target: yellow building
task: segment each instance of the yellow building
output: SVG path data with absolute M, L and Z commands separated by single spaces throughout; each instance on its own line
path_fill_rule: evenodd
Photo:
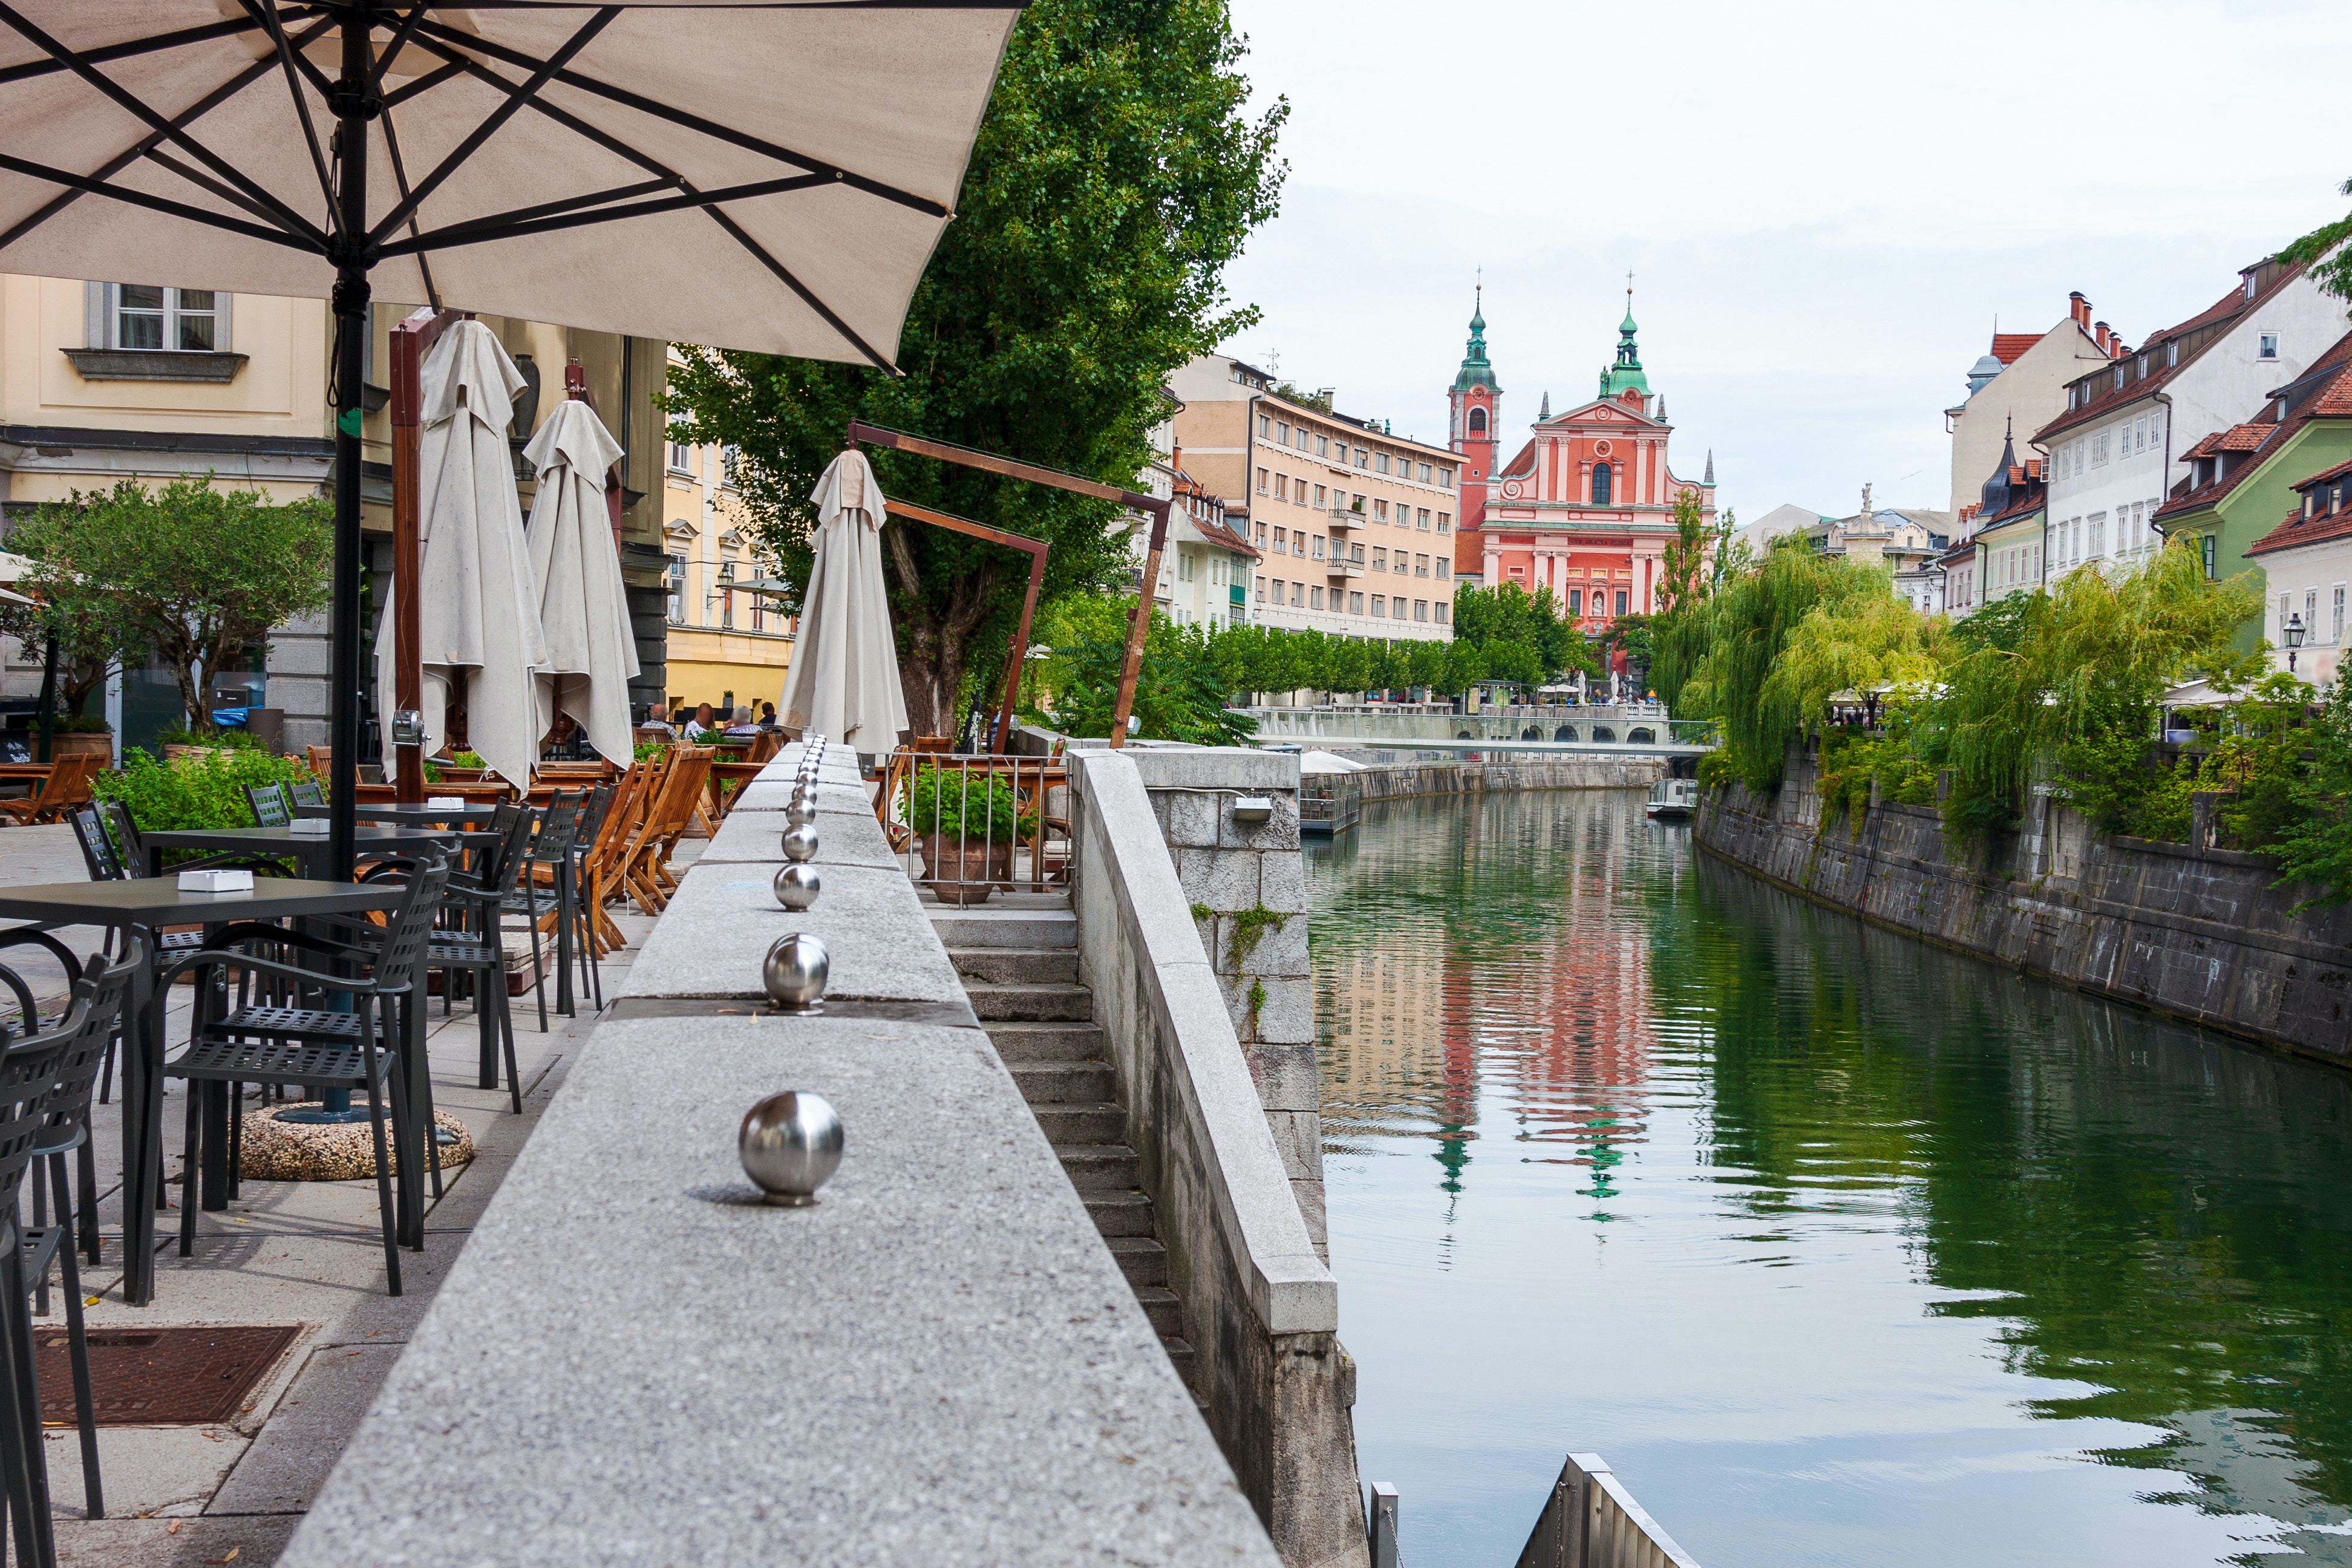
M 0 275 L 0 502 L 10 519 L 39 503 L 136 479 L 151 485 L 210 471 L 220 484 L 259 489 L 278 500 L 328 493 L 332 457 L 329 310 L 324 300 L 177 289 L 167 286 Z M 631 694 L 640 706 L 665 694 L 667 576 L 661 419 L 652 405 L 668 353 L 663 342 L 484 316 L 527 377 L 511 437 L 524 509 L 532 490 L 521 447 L 564 395 L 566 363 L 580 362 L 595 408 L 625 448 L 622 558 L 644 672 Z M 219 679 L 258 687 L 257 705 L 282 710 L 288 746 L 324 742 L 328 703 L 324 621 L 283 626 L 272 637 L 266 670 Z M 415 307 L 379 301 L 372 310 L 362 481 L 369 591 L 374 595 L 391 574 L 388 377 L 390 328 Z M 110 685 L 107 710 L 118 734 L 136 744 L 179 715 L 155 672 L 132 670 Z M 20 706 L 40 685 L 38 663 L 11 641 L 1 647 L 0 697 Z
M 666 554 L 667 695 L 687 713 L 702 701 L 719 709 L 748 704 L 757 716 L 762 703 L 779 703 L 793 646 L 794 622 L 771 595 L 730 586 L 779 576 L 775 560 L 758 542 L 735 478 L 736 458 L 732 447 L 671 442 L 665 445 L 662 541 Z

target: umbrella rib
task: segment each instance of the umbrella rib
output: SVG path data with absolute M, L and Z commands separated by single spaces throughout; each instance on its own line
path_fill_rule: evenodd
M 280 59 L 332 229 L 340 235 L 342 229 L 341 205 L 337 200 L 333 181 L 321 149 L 303 89 L 304 78 L 297 67 L 297 58 L 274 11 L 254 0 L 241 0 L 248 15 L 263 22 Z
M 518 87 L 492 75 L 509 97 L 456 147 L 366 236 L 370 244 L 379 244 L 420 207 L 422 201 L 450 176 L 557 73 L 621 14 L 621 6 L 605 6 L 592 16 L 528 80 Z
M 257 24 L 250 20 L 232 20 L 201 26 L 79 52 L 83 59 L 93 64 L 105 63 L 252 31 Z M 57 73 L 69 68 L 62 62 L 54 58 L 26 62 L 0 69 L 0 85 Z M 304 6 L 292 9 L 287 14 L 298 20 L 320 14 L 317 7 Z
M 158 148 L 151 147 L 144 152 L 143 157 L 184 180 L 261 219 L 268 220 L 271 215 L 240 193 L 207 174 L 183 163 Z
M 0 153 L 0 168 L 65 186 L 82 193 L 101 195 L 228 231 L 276 243 L 310 254 L 319 254 L 319 247 L 280 228 L 247 223 L 149 194 L 110 184 L 98 179 Z M 13 239 L 12 236 L 0 236 L 0 247 Z
M 564 68 L 552 73 L 556 81 L 720 141 L 827 175 L 861 191 L 939 218 L 952 216 L 947 205 L 788 148 Z M 543 63 L 522 51 L 453 29 L 429 19 L 421 25 L 424 31 L 460 44 L 464 47 L 520 68 L 539 67 Z
M 267 58 L 253 62 L 176 116 L 174 123 L 192 123 L 268 73 L 271 63 Z M 0 235 L 0 249 L 6 248 L 87 194 L 81 184 L 68 180 L 68 188 Z M 152 152 L 163 137 L 152 133 L 100 165 L 91 178 L 104 180 Z M 302 34 L 299 41 L 306 44 L 333 24 L 331 16 L 321 16 Z
M 746 250 L 805 302 L 815 312 L 878 368 L 894 375 L 900 374 L 889 360 L 873 348 L 811 289 L 746 232 L 734 220 L 716 206 L 707 205 L 702 209 Z
M 327 237 L 265 188 L 246 176 L 173 122 L 54 39 L 11 5 L 0 2 L 0 20 L 65 65 L 68 69 L 121 108 L 260 202 L 289 233 L 306 239 L 323 252 Z
M 386 109 L 400 105 L 466 72 L 466 62 L 457 61 L 438 68 L 384 96 L 383 100 Z
M 397 186 L 404 197 L 407 195 L 409 188 L 393 116 L 388 105 L 382 115 L 386 147 Z M 429 260 L 420 253 L 418 259 L 418 268 L 428 296 L 428 301 L 436 312 L 443 308 L 439 292 L 431 274 Z M 413 237 L 419 232 L 413 216 L 408 226 Z
M 379 253 L 388 257 L 519 237 L 818 186 L 833 183 L 824 175 L 806 174 L 703 192 L 693 192 L 590 213 L 575 210 L 656 189 L 675 190 L 680 182 L 666 178 L 469 220 L 383 246 Z
M 407 18 L 394 30 L 389 42 L 377 56 L 371 72 L 372 86 L 381 94 L 383 81 L 392 63 L 412 38 L 418 23 L 426 13 L 427 4 L 418 4 L 412 8 Z

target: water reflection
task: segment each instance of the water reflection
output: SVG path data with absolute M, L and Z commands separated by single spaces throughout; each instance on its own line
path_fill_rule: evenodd
M 1595 1447 L 1706 1563 L 2221 1563 L 2282 1555 L 2352 1565 L 2351 1176 L 2346 1078 L 2214 1040 L 1820 911 L 1691 853 L 1685 831 L 1647 824 L 1635 797 L 1577 793 L 1383 806 L 1311 862 L 1333 1256 L 1361 1386 L 1357 1428 L 1368 1471 L 1404 1489 L 1408 1551 L 1416 1564 L 1510 1562 L 1567 1447 Z

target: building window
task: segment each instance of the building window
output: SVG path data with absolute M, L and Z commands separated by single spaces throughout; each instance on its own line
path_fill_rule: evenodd
M 727 561 L 720 563 L 718 576 L 720 604 L 720 625 L 723 629 L 734 628 L 734 596 L 731 586 L 735 574 L 735 562 Z
M 1440 465 L 1438 468 L 1438 482 L 1441 488 L 1453 489 L 1454 481 L 1454 468 L 1449 465 Z
M 1621 617 L 1628 614 L 1629 603 L 1629 593 L 1625 590 L 1618 590 L 1615 594 L 1615 615 Z
M 1286 500 L 1288 497 L 1288 475 L 1277 472 L 1275 477 L 1275 495 L 1276 500 Z
M 1271 433 L 1271 420 L 1269 416 L 1262 414 L 1257 416 L 1257 433 L 1259 437 L 1269 437 Z
M 1432 465 L 1424 462 L 1417 465 L 1417 475 L 1419 481 L 1425 484 L 1433 481 Z
M 1276 438 L 1278 445 L 1288 446 L 1290 434 L 1290 426 L 1287 421 L 1279 420 L 1276 421 Z
M 1379 594 L 1375 594 L 1370 596 L 1370 614 L 1375 618 L 1386 618 L 1386 597 Z M 2339 589 L 2339 599 L 2342 593 Z
M 1434 574 L 1439 579 L 1448 579 L 1450 572 L 1450 563 L 1444 555 L 1441 554 L 1434 559 Z
M 1378 473 L 1386 474 L 1391 472 L 1391 455 L 1383 452 L 1375 455 L 1374 468 Z
M 1568 593 L 1568 604 L 1569 613 L 1571 617 L 1580 616 L 1582 613 L 1583 590 L 1571 588 Z
M 1416 599 L 1413 603 L 1413 619 L 1418 622 L 1425 622 L 1429 619 L 1428 613 L 1429 606 L 1427 601 Z
M 1448 620 L 1448 605 L 1442 600 L 1434 603 L 1433 606 L 1434 624 L 1446 625 Z
M 2279 334 L 2274 332 L 2259 333 L 2258 359 L 2264 361 L 2276 361 L 2279 356 Z
M 1295 581 L 1290 584 L 1290 593 L 1289 603 L 1294 607 L 1301 606 L 1303 600 L 1303 583 Z
M 1260 578 L 1256 585 L 1256 601 L 1261 604 L 1265 603 L 1265 579 Z
M 1264 494 L 1267 492 L 1269 480 L 1269 470 L 1260 467 L 1256 471 L 1256 493 Z
M 1324 535 L 1317 534 L 1312 537 L 1312 554 L 1314 559 L 1324 560 L 1326 552 L 1325 549 L 1326 540 Z
M 740 447 L 732 444 L 725 444 L 720 448 L 721 461 L 720 468 L 722 483 L 729 488 L 735 488 L 739 485 L 740 459 Z
M 2091 466 L 2104 466 L 2109 459 L 2109 434 L 2101 430 L 2091 440 Z
M 2346 620 L 2346 605 L 2347 585 L 2343 584 L 2336 584 L 2332 590 L 2331 644 L 2340 645 L 2343 640 Z
M 1318 585 L 1310 589 L 1308 608 L 1321 610 L 1324 606 L 1324 589 Z
M 1318 484 L 1314 487 L 1314 495 L 1313 505 L 1319 510 L 1327 509 L 1327 487 Z
M 1436 531 L 1440 534 L 1445 534 L 1451 531 L 1452 518 L 1450 513 L 1441 511 L 1436 514 Z
M 1468 414 L 1468 429 L 1473 434 L 1484 434 L 1487 428 L 1487 417 L 1486 410 L 1482 407 L 1473 407 Z
M 1612 469 L 1610 465 L 1604 463 L 1594 466 L 1591 477 L 1591 505 L 1603 506 L 1611 504 L 1612 489 Z
M 1329 440 L 1328 437 L 1318 434 L 1316 437 L 1316 452 L 1318 457 L 1328 457 L 1329 453 Z
M 1388 521 L 1389 511 L 1389 504 L 1386 500 L 1375 499 L 1372 503 L 1374 520 L 1383 523 Z
M 1368 468 L 1370 458 L 1368 449 L 1359 447 L 1352 449 L 1354 465 L 1359 469 Z
M 227 298 L 216 291 L 119 283 L 110 287 L 110 348 L 176 352 L 211 352 L 225 346 L 227 335 L 221 329 Z
M 1419 531 L 1427 531 L 1431 530 L 1431 510 L 1425 507 L 1416 510 L 1416 526 Z
M 684 608 L 685 605 L 686 563 L 683 556 L 669 555 L 667 571 L 667 620 L 674 625 L 685 625 Z
M 1364 613 L 1364 595 L 1360 592 L 1349 592 L 1349 613 L 1360 616 Z
M 691 446 L 684 442 L 671 441 L 667 444 L 668 469 L 672 472 L 690 476 L 693 470 Z
M 1295 446 L 1299 452 L 1306 453 L 1310 449 L 1309 432 L 1307 427 L 1301 426 L 1297 431 Z
M 1415 554 L 1414 576 L 1427 578 L 1430 574 L 1430 557 L 1426 554 Z

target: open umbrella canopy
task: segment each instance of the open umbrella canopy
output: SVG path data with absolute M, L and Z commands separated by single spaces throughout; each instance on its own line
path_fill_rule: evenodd
M 624 454 L 621 446 L 584 401 L 569 399 L 560 405 L 524 450 L 537 471 L 537 487 L 527 532 L 539 616 L 549 655 L 537 680 L 538 735 L 552 725 L 558 710 L 573 717 L 601 755 L 625 767 L 635 754 L 627 682 L 641 671 L 605 497 L 605 471 Z
M 467 743 L 495 773 L 527 788 L 541 735 L 532 675 L 549 658 L 507 438 L 513 397 L 527 383 L 488 326 L 465 321 L 445 333 L 424 361 L 419 509 L 422 545 L 417 602 L 424 678 L 424 727 L 428 755 L 444 743 L 446 708 L 462 700 L 467 713 Z M 395 679 L 391 604 L 377 640 L 380 710 L 390 719 Z M 391 598 L 412 591 L 412 585 L 395 583 Z
M 327 298 L 341 246 L 367 252 L 376 295 L 655 338 L 881 364 L 892 356 L 908 298 L 951 208 L 1015 6 L 730 3 L 489 5 L 242 0 L 13 0 L 0 17 L 0 269 Z M 346 18 L 366 16 L 367 194 L 363 232 L 342 232 L 336 123 Z
M 331 627 L 333 865 L 351 869 L 360 712 L 360 447 L 370 294 L 639 336 L 887 365 L 909 298 L 950 211 L 1019 1 L 630 0 L 610 5 L 399 0 L 0 0 L 0 270 L 330 299 L 335 318 L 336 547 Z
M 864 453 L 851 448 L 831 463 L 812 496 L 818 513 L 814 562 L 780 709 L 783 724 L 824 735 L 862 753 L 894 749 L 908 724 L 878 541 L 886 500 Z

